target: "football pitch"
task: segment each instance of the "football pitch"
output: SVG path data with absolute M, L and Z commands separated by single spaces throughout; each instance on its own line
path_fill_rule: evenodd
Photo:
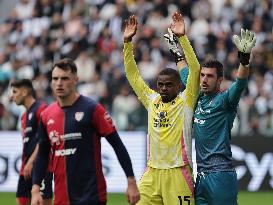
M 273 192 L 239 192 L 238 200 L 238 204 L 241 205 L 273 205 Z M 125 195 L 120 193 L 112 193 L 108 195 L 108 201 L 107 205 L 128 205 L 127 201 L 126 203 Z M 15 205 L 15 193 L 1 192 L 0 193 L 0 205 Z

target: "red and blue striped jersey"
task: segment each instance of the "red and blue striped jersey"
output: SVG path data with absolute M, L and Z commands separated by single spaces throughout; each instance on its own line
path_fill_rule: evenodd
M 40 119 L 41 112 L 46 108 L 46 104 L 41 101 L 37 100 L 31 105 L 30 109 L 24 112 L 21 119 L 22 136 L 23 146 L 22 159 L 22 163 L 20 171 L 20 175 L 24 175 L 23 174 L 24 167 L 30 157 L 35 149 L 36 146 L 38 142 L 38 138 L 37 135 Z
M 40 144 L 47 143 L 48 145 L 47 151 L 51 150 L 55 187 L 55 192 L 54 205 L 83 204 L 94 204 L 106 202 L 106 184 L 102 169 L 101 154 L 101 137 L 106 136 L 116 131 L 111 118 L 103 106 L 89 98 L 81 95 L 72 106 L 62 107 L 56 102 L 50 105 L 43 113 L 39 132 Z

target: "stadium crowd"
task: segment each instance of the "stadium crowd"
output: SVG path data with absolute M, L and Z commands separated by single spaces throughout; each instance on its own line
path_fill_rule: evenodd
M 237 52 L 232 43 L 231 38 L 232 34 L 239 34 L 241 28 L 253 30 L 257 37 L 257 44 L 253 51 L 251 67 L 251 74 L 248 87 L 242 98 L 232 132 L 234 136 L 254 136 L 260 134 L 273 137 L 273 10 L 273 0 L 172 0 L 166 1 L 160 0 L 19 0 L 11 11 L 9 17 L 1 22 L 0 29 L 0 130 L 14 130 L 19 129 L 18 123 L 22 110 L 17 108 L 10 100 L 10 82 L 14 79 L 28 78 L 33 80 L 37 98 L 43 99 L 48 103 L 53 101 L 50 85 L 50 72 L 53 62 L 65 57 L 73 58 L 78 68 L 79 85 L 77 91 L 102 103 L 110 112 L 119 130 L 146 130 L 147 121 L 145 111 L 132 91 L 125 77 L 123 66 L 123 28 L 124 20 L 132 13 L 138 17 L 139 29 L 134 40 L 136 60 L 143 78 L 151 87 L 155 87 L 155 79 L 161 69 L 167 67 L 175 68 L 175 64 L 163 38 L 171 21 L 171 14 L 177 9 L 181 11 L 185 17 L 188 34 L 200 62 L 210 58 L 215 58 L 224 63 L 225 77 L 223 89 L 227 88 L 235 78 L 238 64 Z

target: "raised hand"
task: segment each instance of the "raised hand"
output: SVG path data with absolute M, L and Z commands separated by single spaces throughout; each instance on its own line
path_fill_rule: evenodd
M 244 66 L 249 64 L 250 56 L 251 51 L 253 47 L 254 47 L 256 42 L 256 38 L 254 33 L 248 30 L 241 29 L 241 37 L 240 37 L 236 35 L 233 36 L 233 42 L 236 46 L 238 50 L 238 56 L 241 64 L 244 65 Z
M 179 49 L 177 43 L 178 45 L 178 40 L 175 34 L 174 35 L 172 31 L 169 27 L 168 29 L 168 33 L 163 36 L 168 45 L 170 52 L 174 55 L 175 61 L 176 63 L 184 59 L 182 54 Z
M 180 37 L 184 35 L 185 35 L 185 26 L 184 19 L 181 13 L 175 12 L 172 16 L 172 20 L 171 29 L 176 36 Z
M 256 42 L 256 38 L 253 32 L 252 32 L 248 30 L 241 29 L 241 39 L 238 35 L 234 35 L 233 38 L 233 42 L 236 46 L 240 52 L 247 53 L 251 53 L 252 48 L 254 47 Z
M 133 15 L 132 15 L 127 19 L 125 21 L 124 38 L 124 42 L 128 42 L 132 40 L 132 37 L 136 34 L 138 22 L 137 23 L 137 18 Z

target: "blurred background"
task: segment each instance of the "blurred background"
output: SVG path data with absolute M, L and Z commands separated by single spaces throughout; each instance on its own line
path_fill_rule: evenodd
M 225 78 L 222 89 L 227 89 L 235 79 L 238 66 L 237 51 L 231 40 L 232 34 L 239 34 L 241 28 L 253 30 L 257 37 L 257 43 L 251 58 L 251 73 L 248 86 L 242 97 L 232 131 L 232 145 L 234 164 L 237 170 L 240 190 L 239 201 L 248 198 L 249 202 L 243 202 L 239 204 L 250 204 L 254 202 L 264 205 L 273 204 L 273 55 L 273 0 L 119 0 L 0 0 L 0 176 L 0 204 L 15 204 L 15 196 L 21 152 L 20 117 L 24 109 L 9 101 L 10 90 L 9 85 L 13 79 L 32 78 L 37 97 L 49 103 L 54 101 L 50 87 L 50 69 L 54 62 L 65 57 L 73 58 L 78 67 L 78 75 L 79 79 L 78 90 L 81 94 L 86 95 L 103 104 L 110 113 L 117 127 L 122 133 L 122 138 L 132 158 L 135 171 L 139 179 L 145 167 L 146 157 L 146 140 L 147 118 L 146 111 L 132 91 L 125 77 L 123 62 L 123 28 L 124 20 L 131 14 L 135 14 L 139 22 L 138 34 L 134 37 L 135 57 L 142 76 L 149 85 L 154 89 L 156 76 L 161 69 L 168 67 L 175 68 L 174 62 L 163 37 L 170 25 L 172 13 L 177 10 L 181 11 L 185 18 L 187 34 L 201 63 L 210 58 L 216 58 L 224 64 Z M 124 192 L 125 186 L 125 177 L 107 143 L 103 142 L 104 149 L 103 153 L 104 169 L 107 179 L 109 192 Z M 108 204 L 122 205 L 126 204 L 122 194 L 121 201 L 117 202 L 111 197 Z M 1 198 L 9 198 L 12 202 L 1 202 Z M 114 194 L 109 197 L 120 196 Z

